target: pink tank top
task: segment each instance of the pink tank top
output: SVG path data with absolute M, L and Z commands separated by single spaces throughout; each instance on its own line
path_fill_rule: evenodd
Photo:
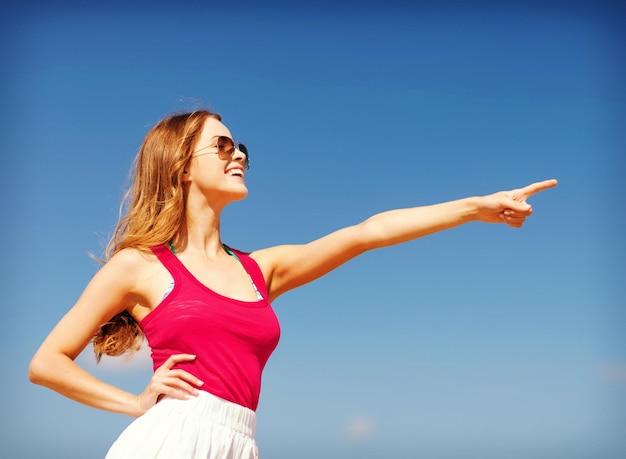
M 200 389 L 256 411 L 260 394 L 262 370 L 279 341 L 280 331 L 279 324 L 269 301 L 265 282 L 261 271 L 256 262 L 245 253 L 233 250 L 250 276 L 263 299 L 252 302 L 241 301 L 223 296 L 211 290 L 194 277 L 167 246 L 158 246 L 151 249 L 173 277 L 174 287 L 158 306 L 139 323 L 145 335 L 152 352 L 153 365 L 155 370 L 163 364 L 168 357 L 174 354 L 187 353 L 196 355 L 195 361 L 179 363 L 176 367 L 187 371 L 205 383 Z

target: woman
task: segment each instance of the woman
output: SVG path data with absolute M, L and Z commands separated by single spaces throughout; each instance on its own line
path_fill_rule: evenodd
M 254 436 L 255 416 L 263 367 L 279 340 L 279 325 L 269 303 L 282 294 L 316 279 L 366 251 L 411 240 L 472 221 L 506 224 L 520 228 L 532 210 L 526 201 L 531 195 L 556 185 L 555 179 L 535 183 L 520 189 L 422 207 L 392 210 L 374 216 L 359 224 L 342 229 L 307 244 L 271 247 L 245 254 L 223 244 L 220 235 L 220 215 L 226 205 L 246 197 L 245 173 L 249 165 L 246 148 L 236 143 L 219 115 L 204 111 L 168 116 L 152 128 L 145 138 L 136 159 L 134 181 L 128 193 L 126 214 L 118 225 L 106 253 L 106 262 L 87 286 L 78 301 L 52 331 L 33 358 L 30 367 L 30 381 L 48 387 L 72 399 L 97 408 L 137 417 L 111 448 L 106 458 L 258 458 Z M 144 334 L 152 351 L 155 372 L 144 391 L 137 396 L 105 383 L 81 369 L 73 360 L 92 341 L 98 360 L 102 354 L 117 355 L 138 349 Z

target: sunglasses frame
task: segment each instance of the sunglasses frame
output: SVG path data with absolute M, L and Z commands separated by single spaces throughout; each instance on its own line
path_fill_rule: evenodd
M 247 171 L 250 167 L 250 163 L 248 150 L 246 146 L 226 136 L 218 136 L 215 146 L 212 144 L 199 149 L 194 152 L 193 158 L 204 155 L 211 154 L 217 154 L 221 160 L 227 160 L 232 159 L 232 156 L 237 150 L 244 154 L 245 158 L 244 162 L 244 166 Z M 224 146 L 219 143 L 223 139 L 227 139 L 233 145 L 227 152 Z M 198 155 L 198 152 L 208 148 L 215 148 L 216 151 L 200 153 Z

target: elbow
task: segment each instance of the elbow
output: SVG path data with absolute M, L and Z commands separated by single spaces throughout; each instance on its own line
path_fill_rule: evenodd
M 29 366 L 28 371 L 28 378 L 31 383 L 41 385 L 43 379 L 42 376 L 43 373 L 42 368 L 42 364 L 39 357 L 36 354 L 32 359 Z
M 355 227 L 358 234 L 356 249 L 359 255 L 360 254 L 389 245 L 387 241 L 385 232 L 374 216 L 369 218 Z
M 29 366 L 28 371 L 28 377 L 30 382 L 34 384 L 41 385 L 45 385 L 47 378 L 48 373 L 47 368 L 46 359 L 37 353 L 32 359 Z

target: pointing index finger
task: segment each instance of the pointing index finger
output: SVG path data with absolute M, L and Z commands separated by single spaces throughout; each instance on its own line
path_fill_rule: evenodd
M 521 189 L 522 194 L 527 198 L 541 191 L 554 187 L 558 183 L 556 179 L 547 180 L 533 183 Z

